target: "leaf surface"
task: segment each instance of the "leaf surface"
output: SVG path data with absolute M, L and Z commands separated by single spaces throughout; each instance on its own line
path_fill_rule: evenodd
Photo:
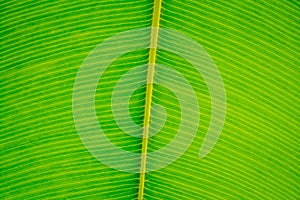
M 174 30 L 188 36 L 205 48 L 219 69 L 226 89 L 227 103 L 226 121 L 220 138 L 210 154 L 203 159 L 199 159 L 199 150 L 202 145 L 210 123 L 212 111 L 210 93 L 205 81 L 192 64 L 182 57 L 166 50 L 157 49 L 156 63 L 170 67 L 180 73 L 189 83 L 195 92 L 199 104 L 200 120 L 196 136 L 192 144 L 180 158 L 163 169 L 146 173 L 144 199 L 299 199 L 299 160 L 297 156 L 299 152 L 299 49 L 299 3 L 295 1 L 187 1 L 163 0 L 159 27 Z M 84 60 L 96 46 L 117 33 L 134 29 L 151 27 L 153 7 L 153 1 L 143 0 L 135 1 L 131 0 L 121 1 L 110 0 L 102 1 L 1 1 L 0 82 L 0 131 L 0 165 L 1 199 L 138 199 L 140 174 L 123 172 L 110 168 L 92 156 L 82 143 L 75 127 L 72 110 L 72 94 L 77 73 Z M 95 106 L 98 122 L 111 142 L 120 148 L 132 153 L 142 153 L 142 140 L 125 133 L 116 123 L 111 106 L 111 99 L 115 86 L 120 78 L 134 67 L 148 64 L 149 49 L 137 49 L 123 55 L 110 64 L 99 81 L 95 95 Z M 166 121 L 159 133 L 149 138 L 147 152 L 154 152 L 169 144 L 175 137 L 181 121 L 180 102 L 171 90 L 158 84 L 153 84 L 152 103 L 164 107 L 166 114 Z M 128 109 L 132 120 L 141 127 L 144 122 L 144 109 L 146 94 L 146 85 L 136 89 L 130 98 Z M 147 68 L 137 75 L 136 84 L 147 78 Z M 157 123 L 165 119 L 155 119 Z M 144 40 L 150 42 L 150 36 Z

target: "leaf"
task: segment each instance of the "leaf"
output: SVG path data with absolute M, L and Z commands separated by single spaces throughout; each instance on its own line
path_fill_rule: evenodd
M 144 199 L 299 199 L 298 175 L 299 129 L 299 80 L 298 76 L 299 56 L 299 3 L 295 1 L 186 1 L 164 0 L 162 4 L 160 27 L 172 30 L 186 35 L 205 48 L 219 69 L 226 91 L 227 102 L 226 122 L 219 140 L 207 157 L 200 159 L 199 153 L 209 126 L 212 113 L 210 92 L 206 81 L 189 61 L 181 56 L 166 50 L 158 49 L 156 63 L 170 67 L 186 78 L 196 94 L 200 112 L 200 120 L 197 134 L 188 150 L 174 162 L 162 169 L 146 173 Z M 134 199 L 138 198 L 139 174 L 118 171 L 104 164 L 91 155 L 82 142 L 75 126 L 72 109 L 72 95 L 77 74 L 83 62 L 95 47 L 116 34 L 135 29 L 151 27 L 153 7 L 153 1 L 144 0 L 136 1 L 66 1 L 1 1 L 0 96 L 1 100 L 0 113 L 1 174 L 0 179 L 1 184 L 0 199 Z M 108 66 L 99 81 L 95 95 L 95 106 L 98 122 L 107 137 L 114 145 L 129 152 L 140 153 L 142 148 L 141 139 L 127 134 L 117 125 L 111 106 L 111 99 L 115 86 L 120 78 L 134 67 L 147 64 L 149 49 L 137 49 L 121 56 Z M 149 139 L 148 153 L 153 152 L 167 146 L 175 137 L 181 121 L 180 102 L 175 94 L 168 88 L 154 83 L 152 102 L 165 108 L 166 120 L 161 131 Z M 140 86 L 133 93 L 129 101 L 130 116 L 136 124 L 142 125 L 146 90 L 145 86 Z M 136 85 L 146 79 L 147 69 L 139 71 Z M 158 118 L 152 127 L 159 129 L 159 122 L 165 120 Z M 146 37 L 142 41 L 149 42 L 151 37 Z M 161 108 L 157 107 L 154 111 L 159 112 Z M 163 116 L 163 112 L 156 115 Z

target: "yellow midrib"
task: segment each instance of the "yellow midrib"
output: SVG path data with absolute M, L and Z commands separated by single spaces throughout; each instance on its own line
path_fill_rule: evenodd
M 161 7 L 162 0 L 154 0 L 154 6 L 152 20 L 151 32 L 150 45 L 148 62 L 147 75 L 146 95 L 145 104 L 144 118 L 143 125 L 144 129 L 143 130 L 142 149 L 140 169 L 139 191 L 138 192 L 138 200 L 142 200 L 144 195 L 145 180 L 146 168 L 146 159 L 148 146 L 149 126 L 150 122 L 151 108 L 153 88 L 154 75 L 155 69 L 156 56 L 158 37 L 159 23 L 160 19 Z

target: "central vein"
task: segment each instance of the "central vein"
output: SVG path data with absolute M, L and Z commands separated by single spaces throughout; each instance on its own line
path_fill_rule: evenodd
M 153 90 L 154 76 L 155 68 L 156 56 L 158 37 L 159 23 L 160 19 L 161 7 L 162 0 L 154 0 L 154 5 L 152 21 L 151 32 L 150 46 L 148 63 L 147 74 L 146 96 L 145 103 L 144 119 L 143 124 L 144 129 L 143 130 L 142 149 L 140 169 L 140 178 L 138 196 L 138 200 L 142 200 L 144 195 L 145 182 L 146 166 L 147 153 L 148 145 L 149 131 L 150 125 L 149 127 L 150 122 L 151 108 Z

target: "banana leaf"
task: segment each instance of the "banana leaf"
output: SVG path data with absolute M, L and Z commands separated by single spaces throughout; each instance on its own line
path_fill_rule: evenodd
M 226 117 L 218 138 L 213 139 L 215 143 L 208 154 L 201 157 L 199 153 L 206 140 L 214 112 L 210 88 L 204 76 L 184 57 L 167 49 L 157 48 L 155 63 L 159 66 L 153 75 L 171 87 L 181 85 L 186 80 L 196 99 L 188 113 L 199 113 L 199 120 L 195 123 L 181 113 L 182 102 L 171 89 L 159 83 L 153 83 L 152 110 L 150 129 L 153 133 L 148 140 L 147 154 L 154 153 L 168 145 L 175 139 L 182 122 L 195 126 L 196 130 L 189 146 L 177 157 L 167 165 L 145 173 L 143 199 L 300 199 L 299 180 L 299 140 L 300 126 L 299 122 L 300 98 L 299 94 L 300 34 L 300 3 L 295 0 L 242 1 L 172 0 L 162 0 L 159 29 L 172 31 L 191 39 L 205 51 L 218 70 L 226 93 Z M 130 170 L 119 170 L 101 161 L 102 157 L 111 158 L 102 153 L 100 160 L 90 150 L 109 152 L 111 149 L 92 137 L 88 138 L 89 147 L 83 142 L 76 123 L 74 112 L 74 85 L 85 61 L 98 46 L 116 35 L 132 30 L 146 30 L 152 26 L 154 2 L 149 0 L 108 0 L 96 1 L 86 0 L 72 1 L 62 0 L 1 1 L 0 63 L 0 150 L 0 199 L 137 199 L 141 178 L 134 160 L 130 164 L 116 153 L 116 164 Z M 130 135 L 127 131 L 143 129 L 147 96 L 147 68 L 149 48 L 132 49 L 129 44 L 143 47 L 149 44 L 151 35 L 143 34 L 139 41 L 139 36 L 126 38 L 119 48 L 110 47 L 101 62 L 122 48 L 130 49 L 112 61 L 101 75 L 91 73 L 81 80 L 93 80 L 94 75 L 99 78 L 93 96 L 95 120 L 87 118 L 86 123 L 98 124 L 106 138 L 117 148 L 135 155 L 140 155 L 143 148 L 143 138 Z M 158 43 L 172 44 L 175 50 L 193 48 L 187 43 L 173 40 L 171 36 L 163 37 L 162 32 L 158 39 Z M 116 85 L 133 69 L 138 69 L 123 87 L 115 103 L 116 109 L 112 106 Z M 122 93 L 128 94 L 132 84 L 136 84 L 125 103 Z M 86 107 L 82 106 L 79 115 L 85 116 Z M 166 154 L 158 162 L 163 162 L 172 155 Z M 127 107 L 127 118 L 120 116 Z M 177 76 L 172 69 L 184 79 L 171 79 Z M 84 97 L 84 88 L 78 89 Z M 183 96 L 190 95 L 182 90 Z M 116 118 L 121 119 L 122 124 L 118 123 Z M 95 130 L 88 126 L 90 133 Z

